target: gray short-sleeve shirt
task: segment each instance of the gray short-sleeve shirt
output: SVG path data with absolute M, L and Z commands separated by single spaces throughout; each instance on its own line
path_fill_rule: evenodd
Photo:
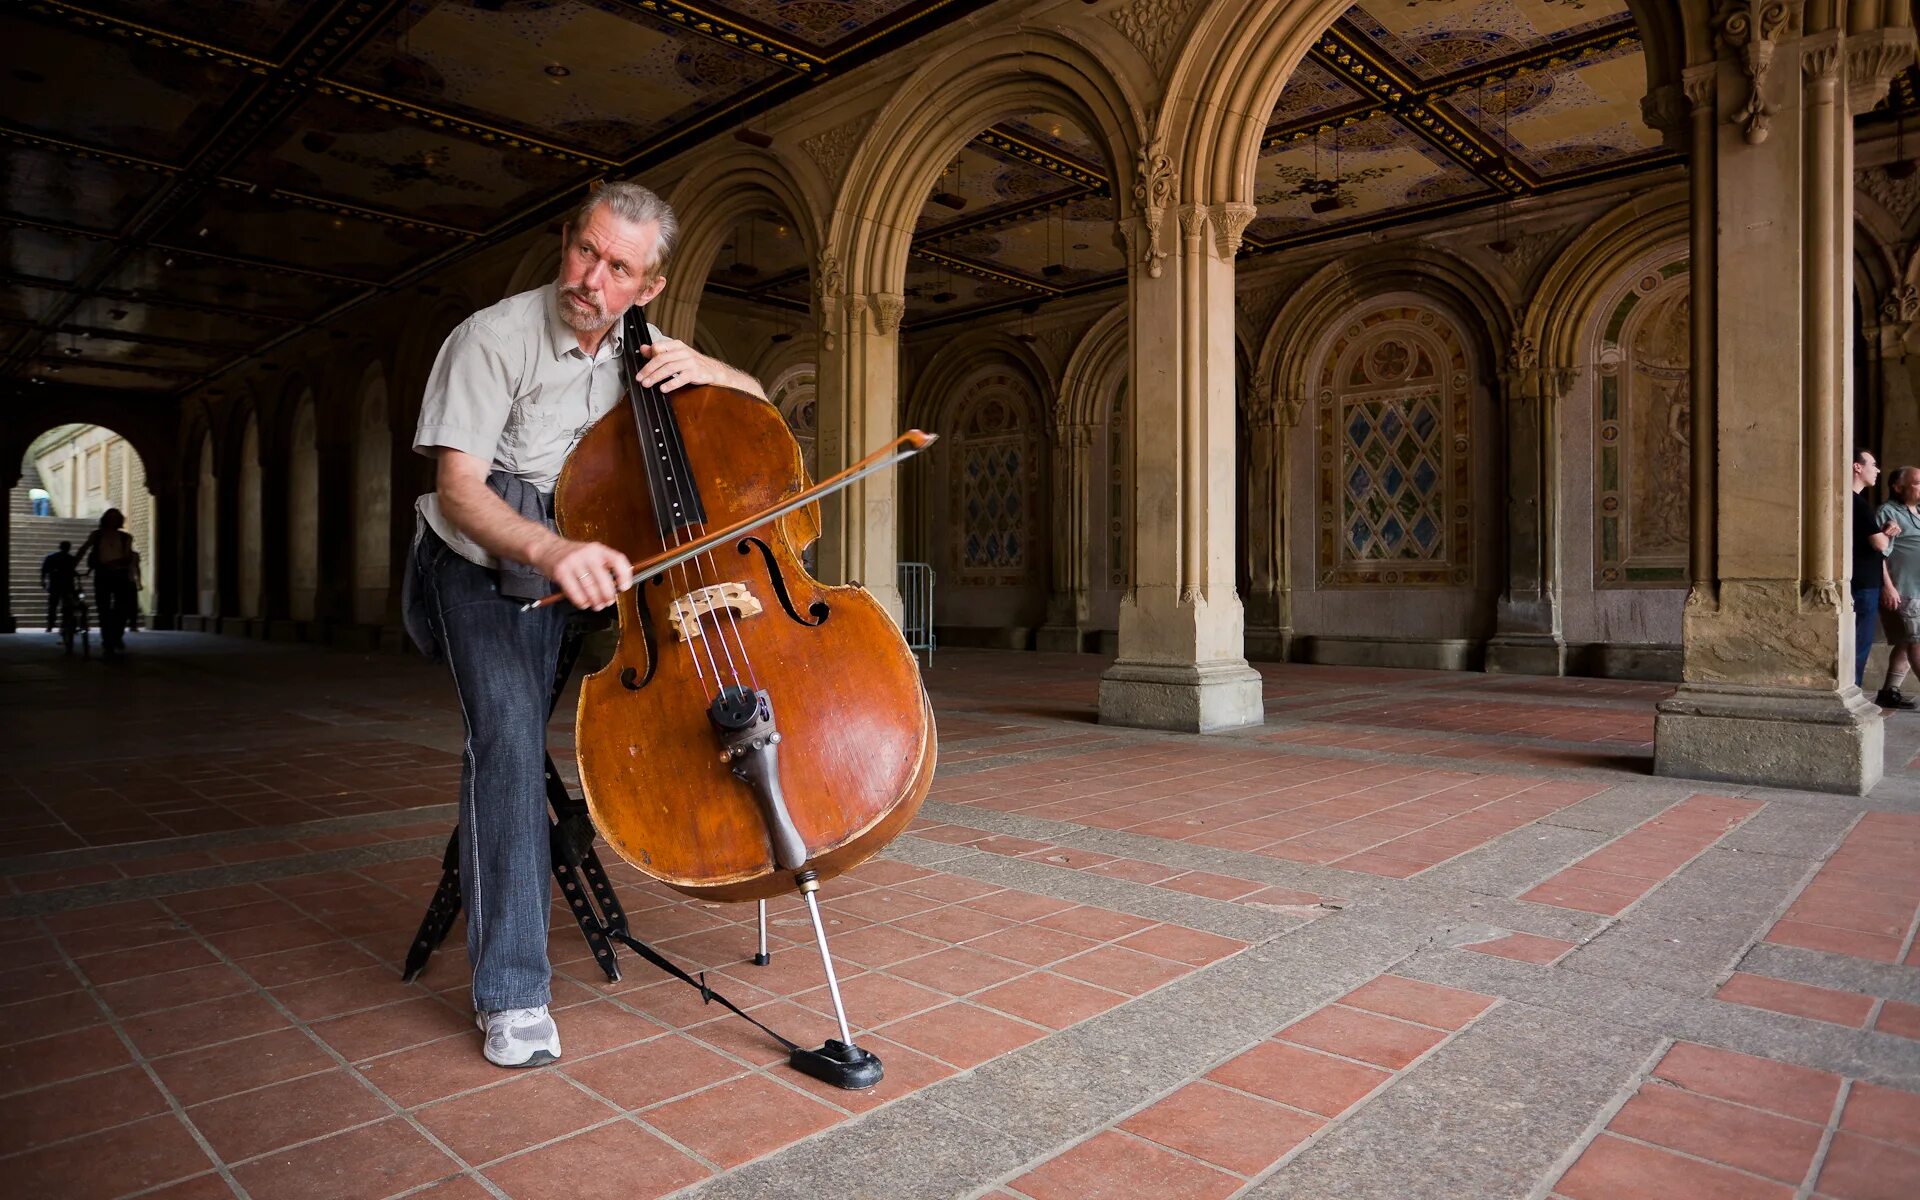
M 619 402 L 626 389 L 621 354 L 622 325 L 617 324 L 591 358 L 580 348 L 575 332 L 559 318 L 555 284 L 550 283 L 480 310 L 457 327 L 442 345 L 427 384 L 413 445 L 417 453 L 448 447 L 490 462 L 491 470 L 507 472 L 549 493 L 569 453 L 594 422 Z M 497 561 L 441 513 L 436 492 L 428 492 L 416 501 L 417 514 L 453 549 L 477 564 L 493 568 Z

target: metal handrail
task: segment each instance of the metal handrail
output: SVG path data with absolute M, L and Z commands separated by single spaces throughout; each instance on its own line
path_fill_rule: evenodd
M 897 568 L 897 578 L 903 604 L 902 631 L 909 646 L 916 654 L 922 651 L 926 654 L 926 665 L 930 667 L 936 640 L 933 628 L 933 588 L 936 576 L 929 563 L 921 562 L 899 562 Z

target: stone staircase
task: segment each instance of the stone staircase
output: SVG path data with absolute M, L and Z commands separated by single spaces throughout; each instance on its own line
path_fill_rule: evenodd
M 61 540 L 71 541 L 76 551 L 96 526 L 98 520 L 34 516 L 28 489 L 42 486 L 33 464 L 29 462 L 25 466 L 20 482 L 9 494 L 11 542 L 9 546 L 10 608 L 19 627 L 24 630 L 44 628 L 46 612 L 45 594 L 39 584 L 39 567 L 45 556 L 57 549 Z

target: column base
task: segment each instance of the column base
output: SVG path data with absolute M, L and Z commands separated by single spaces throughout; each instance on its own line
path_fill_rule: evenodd
M 1290 661 L 1293 647 L 1294 635 L 1291 627 L 1254 626 L 1249 624 L 1245 633 L 1245 654 L 1250 661 L 1280 662 Z
M 1264 720 L 1261 676 L 1243 661 L 1198 666 L 1116 662 L 1101 677 L 1098 714 L 1100 723 L 1187 732 L 1208 732 L 1259 724 Z
M 1853 687 L 1837 693 L 1687 684 L 1656 707 L 1655 768 L 1656 775 L 1717 780 L 1856 795 L 1867 793 L 1884 773 L 1884 727 L 1879 709 Z
M 1566 646 L 1561 638 L 1549 634 L 1502 634 L 1490 640 L 1486 648 L 1485 670 L 1489 673 L 1499 673 L 1557 677 L 1566 674 Z
M 1035 634 L 1035 650 L 1042 652 L 1065 653 L 1081 653 L 1086 649 L 1086 636 L 1079 628 L 1069 625 L 1047 625 L 1039 628 Z

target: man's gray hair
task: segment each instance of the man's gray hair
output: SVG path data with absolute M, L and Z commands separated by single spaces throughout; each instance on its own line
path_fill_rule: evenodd
M 1904 485 L 1908 477 L 1916 471 L 1920 471 L 1920 467 L 1908 466 L 1902 466 L 1897 468 L 1892 472 L 1889 483 L 1890 489 L 1896 491 Z
M 677 218 L 669 205 L 651 190 L 635 182 L 605 182 L 592 191 L 567 221 L 570 238 L 586 226 L 596 209 L 605 206 L 618 218 L 636 224 L 654 224 L 657 228 L 652 262 L 645 268 L 649 274 L 657 274 L 669 257 L 677 234 Z

